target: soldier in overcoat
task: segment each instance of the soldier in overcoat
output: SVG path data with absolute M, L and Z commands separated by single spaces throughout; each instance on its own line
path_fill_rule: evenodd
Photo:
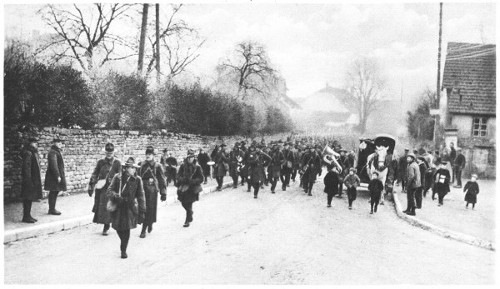
M 240 145 L 237 141 L 229 155 L 229 173 L 231 177 L 233 180 L 233 188 L 237 188 L 238 186 L 238 178 L 239 174 L 238 167 L 240 167 L 242 161 L 244 156 L 244 154 L 239 147 Z
M 97 162 L 90 179 L 88 193 L 91 198 L 95 190 L 94 204 L 92 210 L 94 213 L 93 223 L 104 224 L 102 235 L 108 235 L 108 231 L 110 227 L 111 219 L 110 213 L 106 208 L 108 200 L 106 192 L 114 176 L 122 171 L 122 166 L 120 161 L 114 157 L 114 145 L 111 143 L 107 143 L 104 148 L 105 152 L 105 157 Z M 105 182 L 102 187 L 98 188 L 95 186 L 99 182 Z
M 285 163 L 285 158 L 282 151 L 281 152 L 281 148 L 279 145 L 275 145 L 273 151 L 271 155 L 270 169 L 271 191 L 274 195 L 277 182 L 281 174 L 281 170 L 283 166 Z
M 142 238 L 146 238 L 146 228 L 149 234 L 153 228 L 152 224 L 157 221 L 157 214 L 158 194 L 161 194 L 161 201 L 166 201 L 166 184 L 165 177 L 162 166 L 154 160 L 154 149 L 152 146 L 148 146 L 145 153 L 146 157 L 146 160 L 140 163 L 138 173 L 142 180 L 146 201 L 146 213 L 140 236 Z
M 178 198 L 186 212 L 186 218 L 183 227 L 189 227 L 191 222 L 193 221 L 193 203 L 199 200 L 199 193 L 203 190 L 201 184 L 203 181 L 203 175 L 201 167 L 194 162 L 195 156 L 193 150 L 188 150 L 187 156 L 183 163 L 180 167 L 178 177 L 178 191 L 177 189 Z
M 228 163 L 229 159 L 229 155 L 228 155 L 225 150 L 227 145 L 223 144 L 222 143 L 219 147 L 218 151 L 213 159 L 214 159 L 215 164 L 214 169 L 214 174 L 216 178 L 218 184 L 217 189 L 218 191 L 222 190 L 223 180 L 223 179 L 227 172 L 229 168 L 229 164 Z
M 59 215 L 62 213 L 55 209 L 56 204 L 58 195 L 60 191 L 65 191 L 67 190 L 65 174 L 64 162 L 62 154 L 63 140 L 59 137 L 53 138 L 53 144 L 48 154 L 48 165 L 46 173 L 44 186 L 44 190 L 49 191 L 49 195 L 48 199 L 49 207 L 48 214 L 55 215 Z
M 261 148 L 258 146 L 250 150 L 247 161 L 249 168 L 248 167 L 249 172 L 249 176 L 248 183 L 253 187 L 254 191 L 254 196 L 255 200 L 258 196 L 258 193 L 261 185 L 265 178 L 264 163 L 271 163 L 271 157 L 266 153 L 261 151 Z
M 317 178 L 321 171 L 321 158 L 319 153 L 317 149 L 305 156 L 302 165 L 305 170 L 303 177 L 304 181 L 305 192 L 310 196 L 312 196 L 312 188 Z
M 112 228 L 116 230 L 121 241 L 120 246 L 121 254 L 121 258 L 128 258 L 126 251 L 130 237 L 130 230 L 136 228 L 137 224 L 144 220 L 146 211 L 146 201 L 141 178 L 135 174 L 138 167 L 135 163 L 134 158 L 130 157 L 124 165 L 124 171 L 120 174 L 116 174 L 113 178 L 110 185 L 107 190 L 107 195 L 113 207 L 108 208 L 111 212 L 111 218 Z
M 282 152 L 284 157 L 284 164 L 282 165 L 280 178 L 282 183 L 282 190 L 286 192 L 286 187 L 289 186 L 291 176 L 293 169 L 294 160 L 294 156 L 293 152 L 290 148 L 291 144 L 290 142 L 285 142 L 284 144 L 284 148 Z
M 23 215 L 22 222 L 29 223 L 33 223 L 38 220 L 31 216 L 31 212 L 32 202 L 42 198 L 42 187 L 40 167 L 40 159 L 38 151 L 38 138 L 30 138 L 24 147 L 22 153 L 22 185 L 21 196 L 23 200 Z
M 197 158 L 198 163 L 202 169 L 202 171 L 204 176 L 204 180 L 203 184 L 207 184 L 207 179 L 210 174 L 210 165 L 208 165 L 208 163 L 211 159 L 207 152 L 205 152 L 203 148 L 200 148 L 198 153 Z

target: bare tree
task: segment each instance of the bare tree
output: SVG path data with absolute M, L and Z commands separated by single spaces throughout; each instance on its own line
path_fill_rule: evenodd
M 205 42 L 199 34 L 196 28 L 192 27 L 183 20 L 179 18 L 179 12 L 183 6 L 182 4 L 178 5 L 173 4 L 168 6 L 171 10 L 168 12 L 162 12 L 163 16 L 167 16 L 166 22 L 159 20 L 159 35 L 153 34 L 149 35 L 148 38 L 150 45 L 149 53 L 147 57 L 149 61 L 146 72 L 148 76 L 152 71 L 159 58 L 157 54 L 159 50 L 158 44 L 163 47 L 166 66 L 166 71 L 160 74 L 167 76 L 167 82 L 171 80 L 176 76 L 180 74 L 195 60 L 199 57 L 199 50 Z M 156 22 L 150 22 L 151 27 L 156 25 Z M 150 31 L 156 31 L 156 26 Z
M 140 37 L 138 61 L 138 71 L 140 75 L 142 73 L 144 58 L 145 41 L 146 37 L 147 30 L 148 12 L 149 4 L 143 4 L 142 20 Z
M 38 11 L 45 23 L 52 27 L 55 31 L 55 35 L 40 47 L 36 53 L 40 53 L 48 49 L 53 49 L 55 62 L 65 58 L 70 58 L 76 60 L 84 71 L 87 73 L 93 69 L 94 65 L 94 57 L 97 51 L 102 52 L 102 58 L 97 65 L 102 66 L 108 61 L 124 59 L 137 54 L 135 53 L 124 55 L 116 51 L 118 46 L 127 47 L 131 46 L 124 38 L 111 32 L 111 27 L 119 19 L 126 16 L 126 13 L 132 4 L 101 4 L 97 3 L 90 6 L 84 5 L 59 6 L 53 5 L 46 5 Z
M 217 70 L 220 76 L 232 79 L 237 83 L 237 97 L 241 97 L 244 101 L 248 95 L 248 92 L 252 91 L 263 96 L 269 96 L 270 81 L 272 84 L 276 70 L 272 66 L 269 58 L 263 45 L 252 41 L 245 42 L 237 43 L 232 59 L 225 59 L 218 65 Z
M 346 90 L 349 92 L 350 96 L 347 100 L 350 104 L 357 108 L 359 117 L 359 129 L 361 133 L 365 133 L 367 121 L 370 115 L 377 107 L 377 103 L 384 98 L 385 81 L 382 77 L 378 63 L 374 59 L 366 58 L 359 58 L 354 61 L 346 74 Z

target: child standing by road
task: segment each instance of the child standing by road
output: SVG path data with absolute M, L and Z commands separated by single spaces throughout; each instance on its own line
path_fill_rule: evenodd
M 349 174 L 345 177 L 344 182 L 345 186 L 346 184 L 349 206 L 350 211 L 352 208 L 353 201 L 356 200 L 357 192 L 357 187 L 359 186 L 360 182 L 360 181 L 359 177 L 355 174 L 355 169 L 350 167 Z
M 372 177 L 369 183 L 368 187 L 369 193 L 370 191 L 371 205 L 371 210 L 370 214 L 376 213 L 377 211 L 378 204 L 380 200 L 381 196 L 381 192 L 383 191 L 384 187 L 382 183 L 378 178 L 378 174 L 377 172 L 373 172 Z
M 472 204 L 472 210 L 474 210 L 476 201 L 477 201 L 477 194 L 479 194 L 479 187 L 476 181 L 477 179 L 477 174 L 472 174 L 471 179 L 471 180 L 467 182 L 463 190 L 466 194 L 465 195 L 466 209 L 468 209 L 469 202 L 470 203 Z

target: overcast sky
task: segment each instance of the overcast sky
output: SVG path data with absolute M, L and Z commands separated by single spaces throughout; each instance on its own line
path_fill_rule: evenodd
M 378 59 L 388 80 L 388 96 L 399 99 L 402 87 L 404 97 L 413 98 L 427 87 L 436 88 L 439 6 L 437 2 L 415 4 L 254 4 L 190 4 L 184 7 L 181 15 L 188 23 L 199 28 L 201 33 L 207 40 L 197 61 L 190 66 L 190 71 L 203 80 L 212 74 L 216 64 L 237 42 L 251 39 L 263 43 L 267 48 L 271 60 L 287 81 L 289 96 L 294 98 L 306 96 L 322 88 L 328 83 L 334 87 L 343 87 L 344 74 L 348 64 L 355 56 L 372 56 Z M 443 10 L 443 53 L 447 42 L 495 43 L 496 4 L 445 3 Z M 31 5 L 6 5 L 4 9 L 6 35 L 34 29 L 44 31 L 43 24 L 35 13 L 39 6 Z

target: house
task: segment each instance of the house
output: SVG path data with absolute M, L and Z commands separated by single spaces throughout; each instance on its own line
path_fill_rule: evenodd
M 463 175 L 467 177 L 472 173 L 477 173 L 480 178 L 495 178 L 496 138 L 495 134 L 496 122 L 496 45 L 491 45 L 449 42 L 448 44 L 441 91 L 443 97 L 440 102 L 441 118 L 440 122 L 445 131 L 445 143 L 448 148 L 451 141 L 461 147 L 466 158 L 467 164 Z
M 359 122 L 358 117 L 345 103 L 345 98 L 349 96 L 346 91 L 342 89 L 331 87 L 327 83 L 325 87 L 303 98 L 295 100 L 302 109 L 301 111 L 293 114 L 292 116 L 299 129 L 312 133 L 348 132 L 354 126 Z

